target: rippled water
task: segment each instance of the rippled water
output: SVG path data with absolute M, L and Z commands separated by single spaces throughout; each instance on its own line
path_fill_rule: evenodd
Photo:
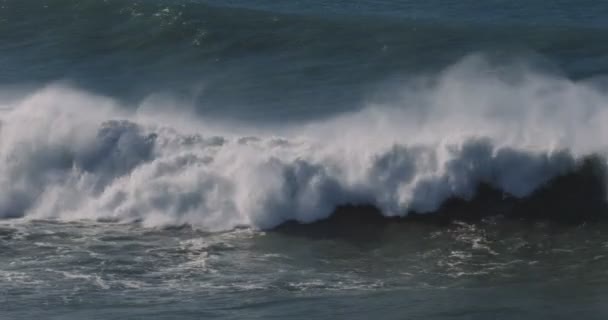
M 248 318 L 285 317 L 303 319 L 314 317 L 331 317 L 365 319 L 374 316 L 396 319 L 413 317 L 471 319 L 534 318 L 539 315 L 566 318 L 573 316 L 600 319 L 608 315 L 608 309 L 603 302 L 607 298 L 608 236 L 603 225 L 569 227 L 538 223 L 499 221 L 495 219 L 476 224 L 455 223 L 447 227 L 414 223 L 378 226 L 366 234 L 308 236 L 284 231 L 259 232 L 246 229 L 212 234 L 185 228 L 166 230 L 150 230 L 131 225 L 35 222 L 5 222 L 0 227 L 0 315 L 7 319 L 37 317 L 71 319 L 137 318 L 147 316 L 158 318 Z

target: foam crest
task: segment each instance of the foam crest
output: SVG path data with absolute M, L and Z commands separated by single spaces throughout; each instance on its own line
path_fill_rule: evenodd
M 363 110 L 327 120 L 284 127 L 243 124 L 216 123 L 179 116 L 167 105 L 167 113 L 150 112 L 142 105 L 137 112 L 129 112 L 111 99 L 60 86 L 49 86 L 2 106 L 0 140 L 0 217 L 7 218 L 78 220 L 85 219 L 139 222 L 147 226 L 157 226 L 189 224 L 210 231 L 231 229 L 240 226 L 271 228 L 289 220 L 311 222 L 328 217 L 336 207 L 345 204 L 372 204 L 388 216 L 403 216 L 411 212 L 427 213 L 435 211 L 449 197 L 472 198 L 479 184 L 487 184 L 515 197 L 526 197 L 553 178 L 571 172 L 582 156 L 605 153 L 606 92 L 592 83 L 574 82 L 564 78 L 531 71 L 524 67 L 499 68 L 478 57 L 471 57 L 436 76 L 415 79 L 403 86 L 401 98 L 388 105 L 371 105 Z

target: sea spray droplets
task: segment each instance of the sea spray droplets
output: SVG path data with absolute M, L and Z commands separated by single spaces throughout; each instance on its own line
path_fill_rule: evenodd
M 518 198 L 528 195 L 554 177 L 565 174 L 574 169 L 579 158 L 590 153 L 603 153 L 607 144 L 602 140 L 604 120 L 608 120 L 605 93 L 589 84 L 528 72 L 509 77 L 486 71 L 493 67 L 474 57 L 452 67 L 426 86 L 411 90 L 404 86 L 404 100 L 394 102 L 395 106 L 374 106 L 356 113 L 313 123 L 270 129 L 238 125 L 239 132 L 252 132 L 244 135 L 234 133 L 236 126 L 156 113 L 125 113 L 115 101 L 63 87 L 50 86 L 8 106 L 9 110 L 3 113 L 0 135 L 0 217 L 53 218 L 64 220 L 95 219 L 129 222 L 138 221 L 147 226 L 190 224 L 206 230 L 224 230 L 242 226 L 270 228 L 288 220 L 310 222 L 328 217 L 337 206 L 344 204 L 374 204 L 386 215 L 404 215 L 411 211 L 432 212 L 452 196 L 470 199 L 481 182 Z

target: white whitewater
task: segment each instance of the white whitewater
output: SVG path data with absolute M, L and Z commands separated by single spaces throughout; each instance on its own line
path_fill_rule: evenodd
M 604 154 L 607 149 L 608 91 L 593 81 L 579 82 L 530 70 L 523 65 L 502 68 L 488 64 L 481 57 L 473 56 L 435 76 L 419 77 L 402 86 L 402 98 L 387 105 L 370 104 L 360 111 L 325 120 L 288 126 L 243 124 L 197 119 L 181 114 L 164 99 L 149 98 L 136 108 L 121 105 L 117 101 L 61 85 L 54 85 L 1 101 L 0 157 L 0 218 L 77 220 L 88 219 L 127 222 L 138 221 L 149 227 L 188 224 L 210 231 L 225 230 L 237 227 L 270 228 L 288 220 L 310 222 L 325 218 L 340 204 L 373 204 L 388 216 L 405 215 L 409 211 L 432 212 L 451 196 L 471 198 L 478 183 L 486 183 L 516 197 L 525 197 L 555 176 L 569 172 L 581 157 L 590 154 Z

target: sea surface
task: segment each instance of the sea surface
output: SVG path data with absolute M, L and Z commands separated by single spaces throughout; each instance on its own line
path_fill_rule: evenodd
M 338 0 L 0 0 L 0 319 L 606 319 L 608 315 L 608 63 L 608 1 Z

